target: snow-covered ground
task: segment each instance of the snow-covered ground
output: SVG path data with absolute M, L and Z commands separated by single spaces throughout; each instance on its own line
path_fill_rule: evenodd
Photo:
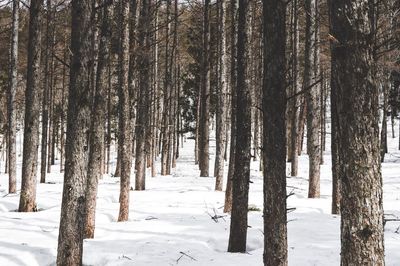
M 263 242 L 262 211 L 249 212 L 248 242 L 246 255 L 226 253 L 229 234 L 229 216 L 222 213 L 224 192 L 214 192 L 214 178 L 201 178 L 193 157 L 194 141 L 189 139 L 184 145 L 176 168 L 171 176 L 166 177 L 158 176 L 154 178 L 148 177 L 146 181 L 146 191 L 131 191 L 130 206 L 130 221 L 122 223 L 116 222 L 118 213 L 119 179 L 105 175 L 99 186 L 95 239 L 84 241 L 84 265 L 262 265 Z M 38 184 L 37 198 L 39 213 L 17 213 L 19 194 L 7 195 L 8 178 L 3 172 L 0 176 L 0 265 L 55 265 L 63 177 L 57 164 L 48 176 L 46 184 Z M 295 194 L 288 199 L 288 208 L 297 208 L 288 215 L 289 265 L 309 266 L 314 265 L 340 265 L 340 216 L 330 215 L 331 201 L 331 182 L 330 157 L 327 151 L 321 171 L 321 199 L 307 199 L 308 179 L 308 160 L 306 154 L 300 157 L 299 177 L 288 178 L 288 191 Z M 396 150 L 398 139 L 390 139 L 390 150 L 383 165 L 384 187 L 384 205 L 387 218 L 400 217 L 400 152 Z M 386 224 L 385 233 L 386 262 L 388 266 L 400 266 L 400 222 L 393 221 Z M 258 162 L 252 162 L 252 166 L 249 204 L 262 210 L 262 174 L 258 170 Z M 216 221 L 211 218 L 214 214 L 225 216 Z

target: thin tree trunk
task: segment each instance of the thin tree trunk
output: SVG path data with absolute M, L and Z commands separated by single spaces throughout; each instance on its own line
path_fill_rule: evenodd
M 130 96 L 129 92 L 128 81 L 129 51 L 129 4 L 128 0 L 121 0 L 119 4 L 119 16 L 120 26 L 119 39 L 118 64 L 118 84 L 119 106 L 119 149 L 121 178 L 119 199 L 120 205 L 118 220 L 119 222 L 128 220 L 129 214 L 129 201 L 130 183 L 132 152 L 132 143 L 131 139 L 132 135 L 131 128 Z
M 229 13 L 231 23 L 230 28 L 231 28 L 230 35 L 230 49 L 231 55 L 230 78 L 231 100 L 231 126 L 229 163 L 227 180 L 227 184 L 225 194 L 224 213 L 231 212 L 232 208 L 232 182 L 234 171 L 235 166 L 234 162 L 236 145 L 236 113 L 237 115 L 236 107 L 237 103 L 236 90 L 236 51 L 236 15 L 237 9 L 236 0 L 231 0 L 230 3 L 230 15 Z
M 141 5 L 138 28 L 138 47 L 140 51 L 138 57 L 139 79 L 138 113 L 136 132 L 137 145 L 136 146 L 136 177 L 135 190 L 145 190 L 146 164 L 146 139 L 147 131 L 149 127 L 149 123 L 148 119 L 149 115 L 149 105 L 150 81 L 150 62 L 151 58 L 150 35 L 149 30 L 151 23 L 150 7 L 151 5 L 150 0 L 142 0 Z
M 67 70 L 65 64 L 63 64 L 62 89 L 61 107 L 60 122 L 60 136 L 60 173 L 64 172 L 64 154 L 65 148 L 64 150 L 65 138 L 65 108 L 66 88 L 66 72 Z M 67 59 L 67 46 L 66 37 L 64 37 L 64 46 L 63 59 L 65 63 Z
M 85 238 L 94 238 L 95 224 L 96 201 L 98 186 L 98 181 L 102 174 L 102 154 L 104 145 L 105 133 L 105 123 L 104 125 L 106 109 L 107 87 L 106 77 L 107 73 L 107 64 L 109 64 L 109 58 L 111 34 L 111 24 L 109 11 L 110 7 L 106 3 L 107 0 L 102 1 L 103 6 L 99 16 L 99 20 L 101 24 L 100 29 L 100 40 L 98 56 L 98 64 L 96 69 L 95 88 L 95 92 L 94 105 L 92 109 L 91 124 L 89 142 L 90 140 L 87 181 L 86 194 L 86 199 L 85 234 Z
M 220 65 L 219 76 L 220 90 L 218 94 L 218 109 L 216 113 L 217 122 L 216 131 L 216 145 L 215 168 L 214 175 L 216 179 L 215 190 L 222 191 L 223 187 L 224 163 L 225 165 L 224 158 L 226 142 L 226 102 L 225 104 L 227 87 L 228 68 L 226 67 L 228 63 L 228 58 L 226 46 L 226 33 L 225 29 L 227 22 L 227 5 L 226 0 L 219 0 L 218 6 L 219 10 L 219 39 L 220 55 L 218 60 Z
M 170 165 L 168 165 L 169 149 L 169 133 L 170 129 L 169 122 L 169 111 L 168 104 L 170 95 L 171 85 L 171 76 L 169 64 L 170 58 L 169 44 L 170 32 L 170 16 L 171 0 L 166 0 L 166 19 L 167 21 L 165 29 L 165 36 L 166 40 L 165 49 L 165 65 L 163 99 L 163 105 L 162 128 L 162 133 L 161 131 L 162 138 L 161 171 L 161 175 L 168 175 L 169 173 Z
M 18 82 L 18 51 L 19 15 L 19 0 L 13 0 L 13 7 L 12 30 L 11 47 L 10 70 L 10 80 L 8 96 L 8 146 L 7 144 L 8 151 L 8 155 L 9 193 L 16 193 L 16 160 L 16 132 L 17 124 L 15 104 L 15 100 Z
M 306 94 L 307 108 L 307 150 L 309 157 L 309 185 L 308 198 L 318 198 L 320 195 L 320 154 L 320 123 L 320 87 L 318 84 L 307 90 Z M 305 49 L 304 77 L 303 81 L 304 83 L 303 88 L 307 88 L 318 80 L 319 76 L 319 67 L 318 36 L 319 32 L 318 27 L 318 11 L 318 0 L 305 0 L 306 22 Z
M 41 164 L 40 173 L 41 171 L 40 182 L 45 184 L 46 174 L 47 157 L 48 139 L 48 134 L 49 112 L 49 93 L 50 85 L 51 81 L 49 71 L 50 63 L 51 37 L 51 27 L 50 23 L 52 19 L 51 16 L 51 0 L 46 0 L 46 7 L 47 8 L 46 15 L 46 44 L 44 53 L 44 83 L 42 109 L 42 116 L 41 149 Z
M 291 131 L 291 140 L 290 138 L 292 148 L 291 150 L 292 154 L 289 154 L 291 163 L 291 176 L 298 176 L 298 147 L 299 149 L 298 140 L 299 140 L 298 133 L 299 129 L 298 124 L 299 114 L 298 107 L 299 101 L 297 97 L 296 97 L 291 100 L 290 105 L 291 103 L 293 111 L 291 119 L 291 125 L 292 123 Z M 294 0 L 292 4 L 293 20 L 293 49 L 292 54 L 293 58 L 292 69 L 292 85 L 294 88 L 293 92 L 297 93 L 299 88 L 298 73 L 299 68 L 298 63 L 298 58 L 299 54 L 298 52 L 299 48 L 298 17 L 298 1 Z
M 22 182 L 19 206 L 19 212 L 30 212 L 36 210 L 36 192 L 37 170 L 38 156 L 39 134 L 40 99 L 40 75 L 41 33 L 41 24 L 43 8 L 43 0 L 31 0 L 30 9 L 28 47 L 28 58 L 27 81 L 27 86 L 25 96 L 25 115 L 24 138 L 23 152 L 22 169 Z
M 200 108 L 199 131 L 199 157 L 200 177 L 209 177 L 209 139 L 210 109 L 210 86 L 209 82 L 210 78 L 209 56 L 209 44 L 210 40 L 209 27 L 210 20 L 209 16 L 209 12 L 210 0 L 204 0 L 203 23 L 202 58 L 201 67 L 200 90 Z

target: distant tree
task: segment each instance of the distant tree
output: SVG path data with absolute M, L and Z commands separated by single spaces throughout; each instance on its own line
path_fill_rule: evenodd
M 305 32 L 304 71 L 303 88 L 307 90 L 306 94 L 307 110 L 307 150 L 309 157 L 309 187 L 308 198 L 320 197 L 320 168 L 321 156 L 320 129 L 321 113 L 320 98 L 321 88 L 319 79 L 320 77 L 319 42 L 319 29 L 318 6 L 318 0 L 305 0 L 306 24 Z
M 226 0 L 219 0 L 218 3 L 218 27 L 219 43 L 218 41 L 219 49 L 218 61 L 220 67 L 218 75 L 219 80 L 218 93 L 217 97 L 218 97 L 216 117 L 216 150 L 214 174 L 216 179 L 215 190 L 222 191 L 223 187 L 223 178 L 225 159 L 226 131 L 227 126 L 226 119 L 226 98 L 228 82 L 228 70 L 227 66 L 229 62 L 229 56 L 227 53 L 226 37 L 227 37 L 225 26 L 226 27 L 228 15 L 227 2 Z
M 16 156 L 16 143 L 17 113 L 15 100 L 16 96 L 16 92 L 18 83 L 18 50 L 19 22 L 19 0 L 13 0 L 12 23 L 12 36 L 11 41 L 10 64 L 10 76 L 9 81 L 8 104 L 8 162 L 9 184 L 9 193 L 16 193 L 16 174 L 17 170 L 16 163 L 17 163 Z
M 209 177 L 209 136 L 210 114 L 210 70 L 209 61 L 210 53 L 209 49 L 210 41 L 210 30 L 209 32 L 210 16 L 209 12 L 210 4 L 210 0 L 205 0 L 204 5 L 203 28 L 203 32 L 202 63 L 200 85 L 200 104 L 200 115 L 198 127 L 199 127 L 198 133 L 199 149 L 199 160 L 200 176 L 205 177 Z
M 147 150 L 146 147 L 146 136 L 147 132 L 150 128 L 149 117 L 150 85 L 150 62 L 151 58 L 150 33 L 151 20 L 150 5 L 150 0 L 142 0 L 141 5 L 138 28 L 138 55 L 139 81 L 138 114 L 136 132 L 137 143 L 136 148 L 136 177 L 135 190 L 145 190 L 146 165 Z

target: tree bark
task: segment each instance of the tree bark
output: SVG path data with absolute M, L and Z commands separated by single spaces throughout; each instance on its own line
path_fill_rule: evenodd
M 98 56 L 98 63 L 96 71 L 94 105 L 92 111 L 90 134 L 88 172 L 87 176 L 86 199 L 85 238 L 94 238 L 95 224 L 96 200 L 98 188 L 98 181 L 102 175 L 102 155 L 105 137 L 105 120 L 107 93 L 107 64 L 109 64 L 109 58 L 111 34 L 111 24 L 109 11 L 110 7 L 106 3 L 107 0 L 102 1 L 103 6 L 99 15 L 100 27 L 100 40 Z
M 24 138 L 23 152 L 22 169 L 22 182 L 19 206 L 19 211 L 24 212 L 36 211 L 36 189 L 37 173 L 38 155 L 39 133 L 40 99 L 40 71 L 41 37 L 41 24 L 43 8 L 43 0 L 32 0 L 30 6 L 29 30 L 28 45 L 28 58 L 27 81 L 27 86 L 25 96 L 25 115 Z
M 70 78 L 68 108 L 67 124 L 66 157 L 64 181 L 58 242 L 57 261 L 57 265 L 82 265 L 83 243 L 85 216 L 85 190 L 87 179 L 88 141 L 88 133 L 90 121 L 91 101 L 90 79 L 93 61 L 91 57 L 91 45 L 93 0 L 73 0 L 71 12 L 71 49 Z
M 225 194 L 224 213 L 231 212 L 232 206 L 232 180 L 235 166 L 234 162 L 236 145 L 236 113 L 237 115 L 236 106 L 236 73 L 237 75 L 236 68 L 236 15 L 237 9 L 236 0 L 231 0 L 230 3 L 230 15 L 229 13 L 231 23 L 230 28 L 231 28 L 230 35 L 230 74 L 231 105 L 231 120 L 230 141 L 229 162 L 226 191 Z
M 210 19 L 209 12 L 210 0 L 204 0 L 203 27 L 203 35 L 202 58 L 201 67 L 200 90 L 200 108 L 199 131 L 199 157 L 200 177 L 209 177 L 209 143 L 210 105 L 210 83 L 209 85 L 210 74 L 209 59 L 210 55 L 209 46 L 210 38 L 209 29 Z
M 264 66 L 263 89 L 263 162 L 264 188 L 264 252 L 263 256 L 264 264 L 269 266 L 288 265 L 287 237 L 286 176 L 286 125 L 285 121 L 286 109 L 286 91 L 285 78 L 286 62 L 285 55 L 286 33 L 286 1 L 278 0 L 272 1 L 265 1 L 263 5 L 264 31 Z
M 118 85 L 119 107 L 119 150 L 121 173 L 120 194 L 119 198 L 120 206 L 118 220 L 119 222 L 128 220 L 129 214 L 129 201 L 130 183 L 132 150 L 131 131 L 130 92 L 129 94 L 128 79 L 129 53 L 129 0 L 121 0 L 119 4 L 119 19 L 120 25 L 118 59 Z
M 226 141 L 226 106 L 225 102 L 226 98 L 228 70 L 226 66 L 227 66 L 228 62 L 228 56 L 226 50 L 226 33 L 225 29 L 227 21 L 227 7 L 226 0 L 219 0 L 218 4 L 219 12 L 219 41 L 220 53 L 218 61 L 220 66 L 219 73 L 219 78 L 220 90 L 218 93 L 218 109 L 216 113 L 216 145 L 215 168 L 214 174 L 216 179 L 215 190 L 222 191 L 223 187 L 224 161 L 224 157 Z
M 320 195 L 320 164 L 321 160 L 320 143 L 320 86 L 317 84 L 311 88 L 307 90 L 306 94 L 307 108 L 307 150 L 309 157 L 309 187 L 308 198 L 318 198 Z M 319 59 L 318 36 L 319 32 L 318 27 L 318 19 L 317 14 L 318 4 L 318 0 L 305 0 L 306 24 L 305 47 L 305 55 L 303 88 L 307 88 L 318 80 L 319 76 Z
M 15 100 L 18 82 L 18 52 L 19 20 L 19 0 L 13 0 L 13 4 L 12 31 L 11 46 L 10 67 L 10 79 L 8 97 L 8 146 L 7 144 L 8 152 L 8 159 L 9 189 L 9 193 L 16 193 L 16 185 L 17 187 L 16 173 L 17 169 L 16 164 L 16 133 L 17 125 L 15 104 Z
M 228 252 L 246 252 L 247 229 L 248 225 L 247 217 L 248 211 L 248 198 L 250 178 L 251 144 L 251 95 L 249 87 L 246 83 L 247 75 L 247 22 L 246 20 L 248 8 L 248 0 L 239 0 L 238 17 L 237 50 L 237 83 L 236 87 L 237 95 L 237 109 L 236 124 L 237 122 L 236 137 L 235 166 L 232 184 L 232 198 L 233 198 Z
M 342 194 L 341 203 L 341 265 L 385 265 L 384 258 L 384 245 L 382 193 L 382 182 L 380 158 L 379 127 L 379 90 L 375 83 L 376 75 L 374 56 L 375 29 L 375 0 L 329 0 L 331 23 L 330 33 L 335 39 L 332 43 L 331 49 L 332 59 L 332 79 L 333 85 L 336 89 L 336 97 L 331 100 L 336 101 L 339 150 L 339 160 L 343 169 L 343 175 L 341 175 Z
M 138 27 L 138 50 L 140 51 L 138 55 L 139 81 L 138 113 L 136 132 L 137 143 L 136 148 L 136 177 L 135 190 L 145 190 L 146 165 L 146 137 L 149 126 L 149 105 L 150 83 L 150 62 L 151 58 L 150 35 L 151 16 L 150 13 L 150 0 L 142 0 Z
M 50 64 L 51 36 L 51 27 L 50 23 L 51 19 L 51 1 L 47 0 L 46 3 L 46 42 L 44 54 L 44 80 L 44 84 L 42 99 L 43 97 L 42 108 L 42 121 L 41 144 L 41 163 L 40 174 L 41 172 L 40 181 L 41 183 L 45 183 L 46 175 L 47 156 L 48 140 L 48 135 L 49 113 L 49 95 L 50 83 L 51 83 L 49 71 Z

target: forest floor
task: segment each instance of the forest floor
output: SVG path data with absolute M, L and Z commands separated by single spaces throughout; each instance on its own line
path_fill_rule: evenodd
M 119 206 L 119 179 L 111 176 L 106 176 L 100 181 L 97 205 L 96 232 L 94 240 L 85 240 L 83 265 L 152 265 L 157 266 L 172 265 L 262 265 L 263 241 L 262 194 L 263 182 L 258 162 L 252 162 L 251 181 L 249 203 L 253 210 L 249 214 L 247 254 L 232 254 L 226 252 L 228 243 L 230 216 L 223 213 L 224 193 L 214 191 L 214 178 L 201 178 L 193 156 L 194 140 L 187 140 L 172 176 L 164 177 L 147 178 L 146 191 L 132 191 L 130 198 L 130 221 L 121 223 L 116 222 Z M 3 172 L 0 176 L 0 265 L 55 265 L 63 176 L 59 171 L 59 165 L 54 165 L 52 173 L 48 175 L 46 184 L 38 184 L 37 193 L 38 213 L 18 213 L 19 194 L 7 195 L 8 178 Z M 288 184 L 287 191 L 294 194 L 288 198 L 288 208 L 295 208 L 288 216 L 289 265 L 304 266 L 319 265 L 317 266 L 340 265 L 340 216 L 330 215 L 331 205 L 331 177 L 330 154 L 326 152 L 321 170 L 321 199 L 307 199 L 308 179 L 308 159 L 305 154 L 300 157 L 299 177 L 287 178 Z M 385 218 L 394 220 L 400 217 L 400 153 L 397 149 L 398 138 L 394 139 L 389 138 L 389 152 L 383 165 L 384 195 Z M 400 221 L 387 221 L 385 229 L 386 265 L 391 266 L 400 266 Z M 211 142 L 212 156 L 215 142 Z M 287 167 L 289 173 L 290 163 Z

